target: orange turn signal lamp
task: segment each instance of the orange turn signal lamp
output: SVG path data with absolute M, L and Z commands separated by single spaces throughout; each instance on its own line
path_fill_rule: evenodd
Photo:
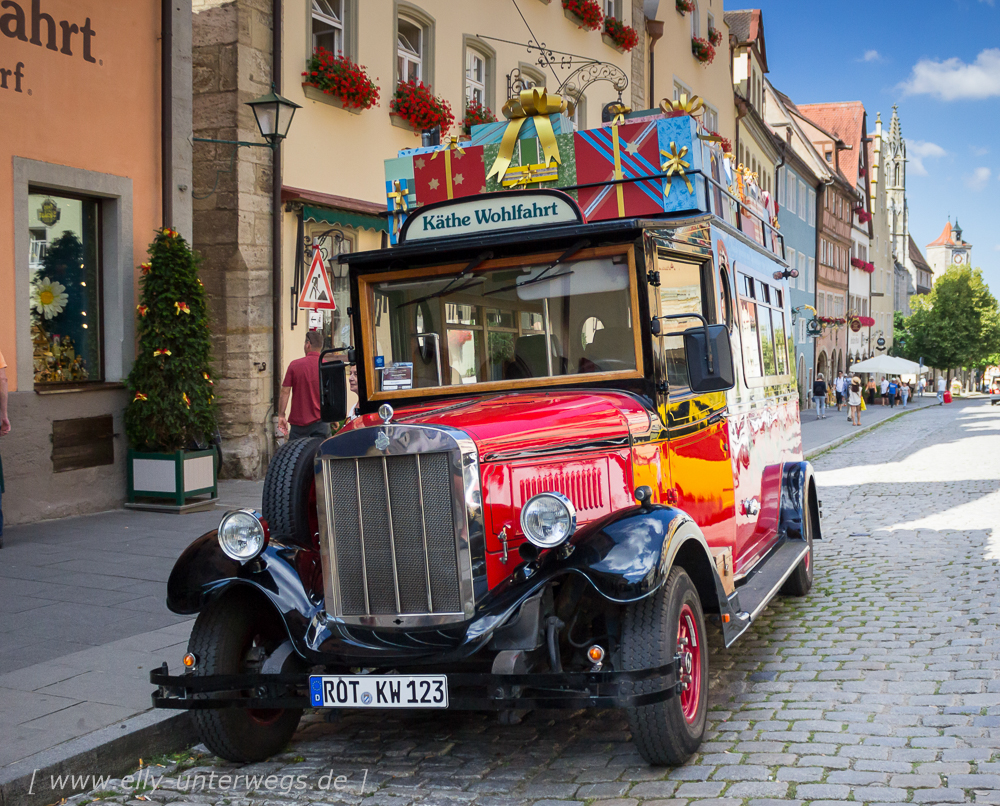
M 600 645 L 593 645 L 587 650 L 588 657 L 593 663 L 597 664 L 602 662 L 605 656 L 605 651 Z
M 183 666 L 187 669 L 192 670 L 196 667 L 197 663 L 197 658 L 194 654 L 189 652 L 183 656 L 182 662 Z

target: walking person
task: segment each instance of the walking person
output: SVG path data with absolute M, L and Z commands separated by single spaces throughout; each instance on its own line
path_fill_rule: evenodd
M 866 386 L 866 391 L 867 403 L 869 406 L 873 406 L 875 401 L 875 397 L 878 391 L 877 385 L 873 376 L 870 376 Z
M 860 378 L 856 375 L 852 380 L 848 390 L 848 397 L 847 401 L 853 425 L 860 426 L 860 412 L 862 400 L 861 395 L 862 388 Z
M 8 384 L 6 374 L 6 364 L 2 352 L 0 352 L 0 437 L 6 436 L 10 432 L 11 428 L 7 413 L 8 393 Z M 0 457 L 0 548 L 2 548 L 3 542 L 3 525 L 2 502 L 2 495 L 4 488 L 2 457 Z
M 325 437 L 330 435 L 329 425 L 321 420 L 320 401 L 319 362 L 323 339 L 322 333 L 316 331 L 307 331 L 304 345 L 305 356 L 290 362 L 283 381 L 279 399 L 279 430 L 288 432 L 290 440 L 314 436 Z M 285 413 L 290 395 L 292 399 L 291 410 L 286 420 Z
M 896 379 L 891 379 L 888 384 L 887 389 L 888 400 L 890 408 L 895 408 L 896 394 L 898 389 L 898 385 Z
M 944 376 L 939 376 L 938 380 L 937 389 L 937 397 L 939 405 L 943 405 L 944 401 L 944 395 L 947 388 L 947 384 Z
M 911 392 L 909 384 L 906 382 L 902 382 L 900 385 L 900 390 L 901 402 L 902 408 L 906 408 L 908 399 Z
M 836 396 L 836 400 L 837 412 L 841 411 L 841 407 L 844 402 L 844 397 L 847 384 L 847 379 L 844 375 L 843 371 L 839 371 L 834 383 L 834 389 Z
M 887 398 L 889 382 L 887 377 L 883 377 L 881 384 L 881 405 L 887 405 Z
M 826 418 L 825 410 L 827 399 L 827 386 L 822 373 L 817 373 L 813 386 L 813 398 L 816 408 L 816 419 Z

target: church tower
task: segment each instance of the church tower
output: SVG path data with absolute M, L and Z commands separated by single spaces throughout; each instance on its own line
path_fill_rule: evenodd
M 962 236 L 963 231 L 956 218 L 954 226 L 948 221 L 939 237 L 934 241 L 927 245 L 927 258 L 933 270 L 935 280 L 952 265 L 965 266 L 971 265 L 971 251 L 972 245 L 964 240 Z
M 908 214 L 905 189 L 906 175 L 906 144 L 901 134 L 901 128 L 896 105 L 894 105 L 888 135 L 883 142 L 881 158 L 885 166 L 885 175 L 890 231 L 896 259 L 900 264 L 905 264 L 908 253 Z

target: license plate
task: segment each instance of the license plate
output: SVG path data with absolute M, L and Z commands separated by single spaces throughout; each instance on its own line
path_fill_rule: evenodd
M 443 675 L 346 675 L 340 676 L 325 675 L 310 677 L 310 699 L 312 707 L 353 708 L 448 708 L 448 688 L 447 677 Z

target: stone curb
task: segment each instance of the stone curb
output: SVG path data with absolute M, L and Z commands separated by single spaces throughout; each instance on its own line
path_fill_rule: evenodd
M 914 412 L 931 408 L 938 404 L 931 404 L 920 406 L 915 406 L 899 412 L 887 418 L 860 428 L 856 431 L 841 436 L 823 445 L 811 449 L 803 454 L 804 460 L 809 460 L 832 449 L 840 446 L 901 417 Z
M 151 710 L 66 742 L 19 761 L 0 771 L 0 806 L 47 806 L 92 787 L 74 788 L 69 786 L 53 787 L 51 777 L 67 775 L 87 776 L 93 774 L 119 777 L 137 768 L 140 759 L 184 749 L 197 741 L 193 722 L 189 712 L 178 713 L 160 710 Z

